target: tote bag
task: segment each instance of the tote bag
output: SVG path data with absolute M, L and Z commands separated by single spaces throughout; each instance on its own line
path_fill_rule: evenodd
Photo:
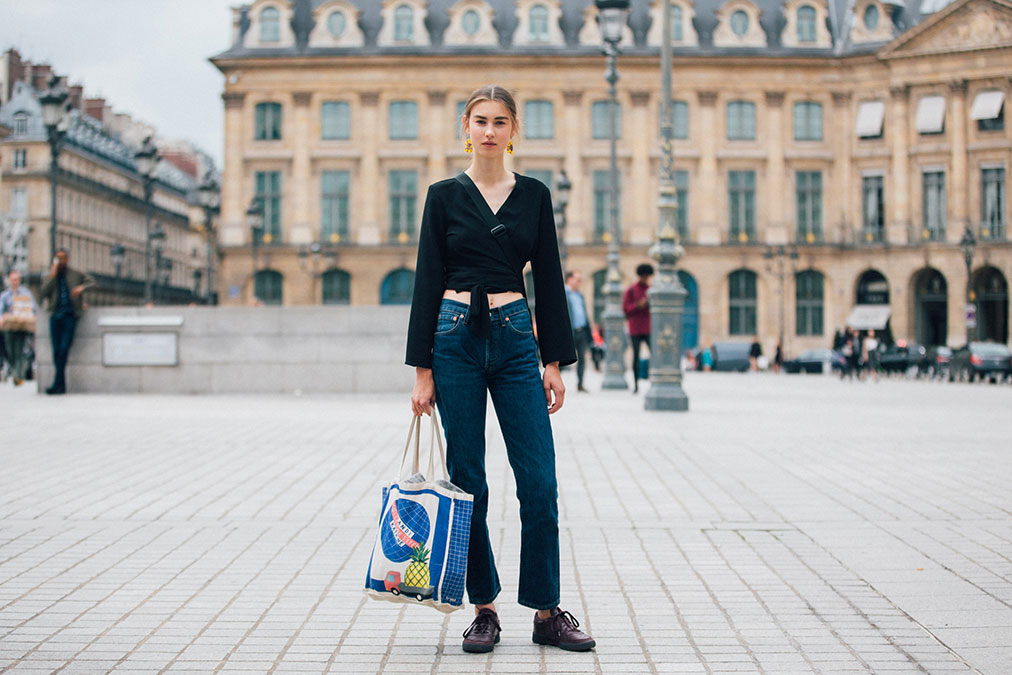
M 373 598 L 387 601 L 426 605 L 447 613 L 463 608 L 463 601 L 473 497 L 450 483 L 440 430 L 433 410 L 427 469 L 420 473 L 420 442 L 422 422 L 420 415 L 413 418 L 397 478 L 382 489 L 382 505 L 365 584 L 365 592 Z

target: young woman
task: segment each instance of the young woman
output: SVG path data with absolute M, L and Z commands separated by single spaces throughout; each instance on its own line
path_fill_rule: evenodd
M 550 192 L 540 181 L 506 171 L 504 159 L 518 130 L 516 103 L 507 89 L 492 85 L 475 90 L 466 104 L 462 120 L 466 151 L 474 155 L 470 166 L 462 175 L 429 186 L 421 224 L 414 291 L 408 333 L 406 364 L 416 367 L 416 381 L 410 398 L 414 415 L 431 414 L 433 402 L 438 406 L 447 440 L 447 462 L 452 482 L 474 496 L 466 584 L 477 617 L 464 633 L 463 650 L 488 653 L 499 642 L 501 630 L 494 602 L 501 589 L 486 522 L 489 495 L 485 472 L 485 425 L 487 396 L 490 392 L 516 480 L 522 526 L 518 602 L 535 610 L 533 642 L 581 652 L 595 647 L 594 639 L 578 630 L 579 621 L 558 607 L 560 577 L 557 490 L 554 446 L 549 415 L 562 408 L 565 391 L 558 366 L 573 363 L 576 358 L 563 283 Z M 523 265 L 530 260 L 534 274 L 538 343 L 524 295 Z M 545 372 L 538 368 L 538 347 Z

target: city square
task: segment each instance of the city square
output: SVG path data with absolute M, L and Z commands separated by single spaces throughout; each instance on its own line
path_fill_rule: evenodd
M 888 379 L 861 383 L 831 377 L 689 373 L 684 384 L 692 400 L 691 414 L 645 412 L 641 394 L 599 391 L 600 375 L 589 374 L 591 394 L 569 392 L 564 409 L 554 416 L 560 483 L 563 605 L 578 614 L 599 641 L 595 652 L 569 655 L 530 643 L 530 611 L 515 605 L 519 530 L 514 488 L 494 418 L 489 423 L 490 522 L 504 585 L 499 601 L 504 639 L 492 655 L 464 654 L 458 642 L 471 608 L 445 617 L 431 609 L 368 601 L 361 591 L 383 485 L 395 473 L 410 415 L 407 392 L 349 396 L 82 396 L 48 399 L 21 389 L 0 388 L 0 407 L 18 409 L 18 422 L 5 428 L 0 481 L 0 670 L 15 673 L 294 672 L 371 673 L 1008 673 L 1012 657 L 1012 575 L 1007 413 L 1012 387 Z

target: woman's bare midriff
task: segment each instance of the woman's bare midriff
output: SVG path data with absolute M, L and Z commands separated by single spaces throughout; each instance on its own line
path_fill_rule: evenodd
M 502 292 L 500 293 L 490 293 L 487 295 L 490 308 L 507 304 L 514 301 L 522 299 L 523 295 L 519 292 Z M 444 291 L 443 298 L 460 302 L 466 304 L 470 304 L 470 292 L 466 291 L 456 291 L 448 289 Z

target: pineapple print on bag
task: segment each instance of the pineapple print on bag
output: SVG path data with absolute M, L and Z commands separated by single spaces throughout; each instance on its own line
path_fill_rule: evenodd
M 422 543 L 415 548 L 410 558 L 411 562 L 408 567 L 405 574 L 405 581 L 406 585 L 418 588 L 425 588 L 429 586 L 430 580 L 430 572 L 428 564 L 428 559 L 431 551 Z

